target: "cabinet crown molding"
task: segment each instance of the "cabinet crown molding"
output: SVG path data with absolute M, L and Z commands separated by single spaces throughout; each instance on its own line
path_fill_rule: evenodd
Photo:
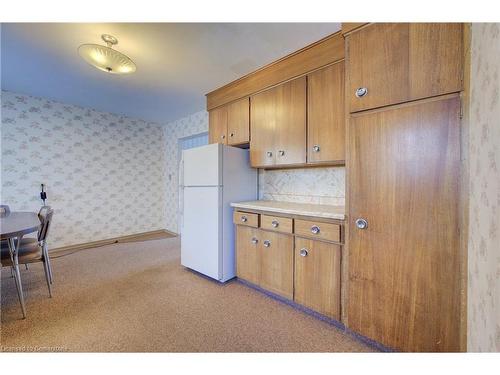
M 206 94 L 207 102 L 207 111 L 236 100 L 253 94 L 288 80 L 304 75 L 309 72 L 343 59 L 345 55 L 344 46 L 344 39 L 340 31 L 339 31 L 288 55 L 230 83 L 210 92 Z

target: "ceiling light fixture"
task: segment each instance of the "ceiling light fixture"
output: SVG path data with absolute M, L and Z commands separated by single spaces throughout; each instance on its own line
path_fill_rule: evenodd
M 82 44 L 78 49 L 79 55 L 87 62 L 98 69 L 113 74 L 128 74 L 136 71 L 136 65 L 129 57 L 113 49 L 112 46 L 118 44 L 118 40 L 113 36 L 104 33 L 101 37 L 103 41 L 108 45 L 106 46 L 95 44 Z

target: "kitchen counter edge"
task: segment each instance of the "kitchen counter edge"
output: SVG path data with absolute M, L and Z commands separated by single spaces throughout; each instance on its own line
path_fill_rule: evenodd
M 296 203 L 277 201 L 272 201 L 258 200 L 260 201 L 238 202 L 231 203 L 231 207 L 239 209 L 257 210 L 257 211 L 295 215 L 323 218 L 342 220 L 345 220 L 345 207 L 343 206 L 324 205 L 320 204 Z

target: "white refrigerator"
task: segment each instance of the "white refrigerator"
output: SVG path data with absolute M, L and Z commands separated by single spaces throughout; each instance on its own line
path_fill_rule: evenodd
M 257 170 L 250 167 L 248 150 L 228 146 L 220 144 L 212 144 L 183 151 L 183 227 L 181 237 L 181 261 L 182 265 L 221 282 L 225 282 L 235 276 L 235 247 L 234 228 L 230 203 L 239 201 L 256 200 L 258 195 Z

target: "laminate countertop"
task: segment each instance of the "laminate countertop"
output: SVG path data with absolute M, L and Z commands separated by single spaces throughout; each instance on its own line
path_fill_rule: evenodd
M 345 220 L 345 206 L 338 206 L 318 204 L 296 203 L 279 201 L 259 200 L 257 201 L 252 201 L 231 203 L 232 207 L 240 209 L 256 210 L 266 212 L 280 213 L 294 215 L 298 215 L 316 217 L 343 220 Z

